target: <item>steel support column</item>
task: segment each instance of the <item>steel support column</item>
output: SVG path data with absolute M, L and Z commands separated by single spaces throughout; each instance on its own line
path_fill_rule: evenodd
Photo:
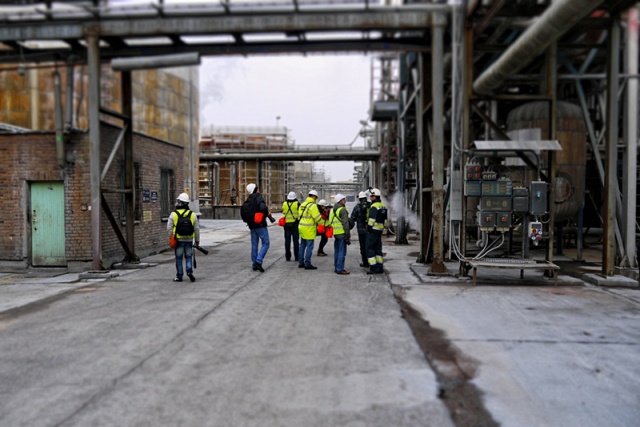
M 549 140 L 557 140 L 557 129 L 557 44 L 554 42 L 548 47 L 546 55 L 546 93 L 549 99 L 548 120 L 548 136 Z M 553 149 L 547 152 L 547 161 L 549 188 L 548 194 L 549 216 L 549 236 L 546 257 L 546 261 L 553 262 L 555 222 L 555 207 L 556 153 Z M 548 273 L 553 275 L 553 271 L 549 270 Z
M 432 90 L 433 104 L 432 108 L 433 134 L 432 142 L 433 162 L 433 259 L 430 269 L 430 273 L 435 274 L 446 273 L 444 262 L 444 163 L 444 103 L 443 53 L 443 36 L 446 20 L 444 16 L 438 15 L 433 18 L 432 35 Z
M 122 95 L 121 104 L 121 113 L 129 118 L 125 120 L 124 147 L 125 171 L 125 190 L 129 190 L 125 194 L 126 222 L 126 228 L 127 244 L 132 257 L 129 261 L 137 261 L 137 256 L 135 250 L 135 230 L 134 226 L 135 222 L 135 170 L 133 158 L 133 104 L 131 71 L 123 71 L 121 74 L 121 91 Z
M 605 177 L 605 202 L 603 216 L 604 221 L 602 271 L 603 275 L 610 276 L 614 275 L 614 271 L 616 251 L 616 239 L 615 235 L 616 221 L 616 194 L 617 172 L 618 124 L 618 86 L 620 58 L 620 28 L 618 22 L 613 21 L 608 40 L 606 114 L 606 154 Z
M 86 40 L 88 52 L 89 90 L 89 103 L 88 107 L 89 113 L 90 165 L 91 209 L 92 249 L 92 266 L 94 270 L 102 270 L 102 241 L 101 218 L 101 200 L 100 177 L 101 173 L 100 166 L 100 152 L 101 144 L 100 131 L 101 127 L 100 120 L 100 59 L 99 40 L 97 35 L 89 35 Z
M 638 81 L 635 77 L 627 80 L 626 93 L 625 138 L 626 145 L 624 177 L 623 181 L 624 205 L 624 215 L 625 257 L 622 261 L 621 266 L 635 268 L 637 264 L 636 259 L 636 219 L 637 181 L 638 117 Z M 639 53 L 638 44 L 638 27 L 639 23 L 638 16 L 638 7 L 629 10 L 626 40 L 625 71 L 630 76 L 638 74 L 638 57 Z
M 419 209 L 421 222 L 420 235 L 420 249 L 417 262 L 422 263 L 427 263 L 429 259 L 429 253 L 432 225 L 432 199 L 431 195 L 432 185 L 432 162 L 430 140 L 428 130 L 427 121 L 425 115 L 427 106 L 431 97 L 431 86 L 424 83 L 431 81 L 431 64 L 430 59 L 426 54 L 418 53 L 418 69 L 420 82 L 420 88 L 417 98 L 418 100 L 416 118 L 419 171 L 418 181 L 419 189 Z

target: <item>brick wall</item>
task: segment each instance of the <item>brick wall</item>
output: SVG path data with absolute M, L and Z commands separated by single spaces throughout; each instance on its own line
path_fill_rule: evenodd
M 63 181 L 65 185 L 65 249 L 68 262 L 92 262 L 91 225 L 91 211 L 86 208 L 91 205 L 89 142 L 89 133 L 75 133 L 69 136 L 66 146 L 66 166 L 63 171 L 56 165 L 55 134 L 48 132 L 24 134 L 0 135 L 0 161 L 6 167 L 0 168 L 0 180 L 2 184 L 5 207 L 17 207 L 15 210 L 3 209 L 0 213 L 0 234 L 6 237 L 0 240 L 0 261 L 30 261 L 30 220 L 29 216 L 30 190 L 29 183 L 33 181 Z M 183 147 L 134 133 L 134 162 L 140 164 L 142 189 L 157 192 L 160 199 L 160 167 L 173 169 L 177 184 L 183 179 L 182 163 Z M 142 203 L 141 221 L 135 224 L 136 253 L 142 257 L 167 247 L 166 224 L 160 217 L 160 201 L 156 203 Z M 125 254 L 108 220 L 103 213 L 101 222 L 102 232 L 102 254 L 104 267 L 109 268 L 112 263 L 123 260 Z M 102 184 L 103 187 L 120 188 L 120 174 L 124 165 L 123 148 L 121 146 Z M 114 126 L 102 124 L 101 165 L 105 164 L 120 130 Z M 117 194 L 107 194 L 106 198 L 110 209 L 116 218 L 122 233 L 127 234 L 119 219 L 121 196 Z

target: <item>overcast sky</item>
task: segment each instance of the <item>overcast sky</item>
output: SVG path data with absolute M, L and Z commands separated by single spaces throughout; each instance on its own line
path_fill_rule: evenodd
M 200 73 L 201 126 L 286 126 L 297 145 L 347 145 L 353 141 L 361 127 L 359 121 L 367 118 L 369 106 L 370 76 L 371 60 L 369 56 L 352 54 L 336 56 L 320 55 L 306 57 L 299 55 L 282 56 L 226 57 L 203 58 Z M 319 167 L 324 167 L 333 181 L 352 179 L 354 162 L 318 162 Z M 353 147 L 362 147 L 364 142 L 359 136 Z

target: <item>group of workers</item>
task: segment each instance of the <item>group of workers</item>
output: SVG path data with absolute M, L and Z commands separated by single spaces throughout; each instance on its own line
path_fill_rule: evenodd
M 360 266 L 368 268 L 367 274 L 383 274 L 382 237 L 383 230 L 388 224 L 386 207 L 382 204 L 380 191 L 375 188 L 359 194 L 359 202 L 349 215 L 346 206 L 346 196 L 339 194 L 334 195 L 334 205 L 324 199 L 318 200 L 317 190 L 310 190 L 305 200 L 299 204 L 295 192 L 290 192 L 282 207 L 283 216 L 285 220 L 284 228 L 285 244 L 285 257 L 288 262 L 292 259 L 291 245 L 293 241 L 293 257 L 298 263 L 298 267 L 308 270 L 318 269 L 311 263 L 315 239 L 319 234 L 321 238 L 317 255 L 325 257 L 324 248 L 330 237 L 334 237 L 334 269 L 337 274 L 344 275 L 351 274 L 345 268 L 347 248 L 351 243 L 351 229 L 356 226 L 360 248 L 361 261 Z
M 317 256 L 327 256 L 324 250 L 329 238 L 334 237 L 334 272 L 343 276 L 351 273 L 345 269 L 347 248 L 351 243 L 351 228 L 356 227 L 360 249 L 361 267 L 368 268 L 367 274 L 383 274 L 382 234 L 388 223 L 386 206 L 382 203 L 380 190 L 374 188 L 358 194 L 359 202 L 349 215 L 346 206 L 346 196 L 339 194 L 334 195 L 334 205 L 324 199 L 318 200 L 317 190 L 310 190 L 305 200 L 300 204 L 295 192 L 290 192 L 282 206 L 283 216 L 280 223 L 284 227 L 285 249 L 285 257 L 287 261 L 294 260 L 298 262 L 298 267 L 307 270 L 317 270 L 311 261 L 316 237 L 321 236 Z M 189 203 L 189 196 L 184 193 L 178 197 L 175 210 L 168 219 L 167 230 L 170 235 L 177 237 L 177 247 L 175 247 L 176 267 L 177 272 L 174 281 L 181 282 L 185 272 L 181 263 L 184 256 L 187 277 L 194 282 L 192 259 L 193 239 L 198 247 L 200 238 L 199 224 L 196 215 L 188 209 Z M 250 205 L 254 220 L 246 221 L 251 233 L 251 252 L 252 270 L 264 272 L 262 264 L 270 245 L 269 234 L 267 228 L 267 218 L 274 221 L 257 184 L 251 183 L 246 188 L 249 195 L 245 203 Z M 192 226 L 190 235 L 181 235 L 176 230 L 180 218 L 188 218 Z

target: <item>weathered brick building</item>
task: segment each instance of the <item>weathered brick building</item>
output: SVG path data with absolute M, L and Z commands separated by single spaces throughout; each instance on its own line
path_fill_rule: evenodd
M 77 270 L 90 268 L 92 257 L 91 244 L 91 199 L 89 149 L 89 136 L 87 132 L 73 132 L 66 143 L 66 166 L 62 169 L 57 165 L 56 156 L 55 134 L 51 132 L 0 134 L 0 161 L 8 167 L 0 169 L 0 180 L 3 184 L 5 209 L 0 215 L 0 232 L 5 238 L 0 241 L 0 264 L 21 268 L 31 265 L 62 266 Z M 139 134 L 134 134 L 135 191 L 142 196 L 136 199 L 135 219 L 136 252 L 140 257 L 166 248 L 165 220 L 175 203 L 176 183 L 182 180 L 182 146 Z M 102 235 L 103 264 L 107 267 L 124 258 L 124 252 L 107 218 L 103 215 L 101 227 Z M 120 148 L 103 181 L 103 188 L 121 188 L 124 163 L 122 148 Z M 101 164 L 105 164 L 119 132 L 118 128 L 108 124 L 102 124 Z M 122 195 L 117 193 L 106 193 L 105 199 L 123 233 L 125 224 Z M 58 197 L 48 197 L 45 207 L 40 207 L 39 194 L 35 189 L 44 184 L 46 191 L 54 192 L 56 187 L 62 189 Z M 40 224 L 47 229 L 47 236 L 38 237 Z M 64 215 L 55 215 L 58 205 L 62 206 Z M 47 210 L 55 213 L 47 215 Z
M 14 208 L 0 214 L 0 231 L 5 238 L 0 241 L 0 266 L 19 269 L 31 266 L 57 266 L 77 270 L 92 269 L 92 240 L 93 226 L 91 217 L 90 150 L 87 110 L 87 72 L 83 66 L 75 66 L 75 73 L 60 72 L 62 91 L 61 99 L 56 101 L 52 86 L 53 68 L 31 68 L 24 73 L 12 69 L 0 70 L 0 160 L 4 166 L 0 172 L 5 206 Z M 135 255 L 141 257 L 168 248 L 166 233 L 166 220 L 180 192 L 189 192 L 197 208 L 197 174 L 198 84 L 198 71 L 194 68 L 132 72 L 133 112 L 133 142 L 135 226 Z M 126 235 L 124 148 L 121 143 L 100 185 L 103 198 L 100 222 L 101 264 L 105 269 L 124 259 L 126 254 L 114 230 L 114 226 Z M 101 107 L 115 111 L 120 111 L 120 75 L 103 66 L 101 82 Z M 100 136 L 100 166 L 104 168 L 121 131 L 122 121 L 103 114 Z M 53 105 L 58 101 L 64 106 L 70 93 L 73 105 L 71 117 L 65 117 L 64 136 L 64 167 L 58 166 Z

